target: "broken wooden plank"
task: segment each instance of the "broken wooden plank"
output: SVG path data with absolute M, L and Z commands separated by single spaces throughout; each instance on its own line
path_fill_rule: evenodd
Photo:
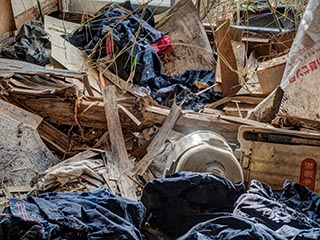
M 115 166 L 111 169 L 118 172 L 117 176 L 118 176 L 117 182 L 121 192 L 122 196 L 133 200 L 137 200 L 136 192 L 135 183 L 128 177 L 132 175 L 133 163 L 128 157 L 122 132 L 122 131 L 118 110 L 116 90 L 115 86 L 109 86 L 103 88 L 102 93 L 103 95 L 105 112 L 109 134 L 109 137 L 111 145 L 111 149 L 113 154 L 111 159 L 109 159 L 108 164 Z
M 144 88 L 132 83 L 130 83 L 122 79 L 118 76 L 117 75 L 112 73 L 110 70 L 106 69 L 101 69 L 102 73 L 103 71 L 103 76 L 109 81 L 123 91 L 127 91 L 133 95 L 137 97 L 147 97 L 149 96 L 145 89 Z
M 181 115 L 178 119 L 173 129 L 186 134 L 199 130 L 209 130 L 217 133 L 221 135 L 229 142 L 237 143 L 237 135 L 238 129 L 241 124 L 233 122 L 226 121 L 221 119 L 221 115 L 217 115 L 200 113 L 184 111 L 183 110 Z M 147 106 L 143 116 L 147 120 L 151 119 L 155 123 L 162 123 L 168 115 L 170 111 L 166 109 L 159 107 L 151 106 Z
M 207 106 L 207 108 L 211 108 L 213 109 L 226 103 L 233 101 L 239 101 L 244 103 L 253 104 L 258 104 L 264 99 L 266 95 L 234 95 L 236 96 L 231 96 L 223 98 Z
M 247 47 L 247 52 L 250 53 L 255 50 L 257 58 L 260 59 L 266 58 L 266 60 L 272 57 L 271 54 L 272 48 L 272 44 L 269 38 L 250 36 L 246 36 L 242 38 L 242 40 L 245 44 Z
M 275 117 L 279 109 L 283 95 L 283 91 L 280 87 L 276 88 L 273 92 L 251 111 L 248 114 L 247 118 L 249 119 L 256 120 L 256 121 L 270 123 Z
M 216 31 L 217 43 L 217 52 L 220 59 L 220 66 L 222 86 L 222 90 L 223 96 L 228 96 L 234 94 L 239 90 L 241 86 L 240 87 L 239 79 L 237 71 L 237 64 L 235 56 L 232 48 L 230 32 L 230 23 L 229 19 L 224 21 L 219 21 L 218 26 Z
M 264 94 L 268 94 L 272 92 L 280 83 L 282 79 L 288 56 L 287 57 L 287 54 L 282 56 L 271 59 L 260 63 L 256 72 L 257 75 L 260 83 L 261 89 Z
M 169 35 L 172 39 L 172 44 L 167 51 L 163 52 L 163 73 L 167 75 L 178 75 L 183 73 L 187 70 L 214 70 L 214 60 L 210 44 L 204 28 L 199 18 L 199 16 L 192 1 L 190 0 L 183 1 L 179 1 L 171 8 L 167 12 L 157 25 L 157 29 Z
M 41 76 L 51 75 L 52 76 L 70 78 L 74 78 L 82 80 L 85 76 L 85 72 L 73 71 L 66 70 L 60 69 L 48 69 L 44 67 L 30 63 L 14 60 L 2 58 L 0 58 L 0 77 L 7 77 L 14 74 L 38 75 Z
M 41 138 L 54 149 L 59 152 L 62 156 L 66 155 L 68 151 L 70 146 L 69 137 L 51 124 L 46 121 L 42 121 L 38 128 L 38 132 Z
M 135 173 L 140 176 L 143 175 L 152 162 L 154 158 L 155 155 L 168 138 L 170 130 L 173 128 L 181 112 L 181 108 L 174 104 L 162 126 L 159 131 L 153 139 L 147 149 L 147 153 L 138 163 L 136 167 Z
M 319 131 L 320 129 L 320 121 L 307 119 L 299 117 L 287 115 L 288 114 L 277 114 L 277 116 L 274 120 L 273 118 L 272 124 L 278 127 L 285 128 L 291 127 L 292 128 L 298 129 L 303 128 L 314 129 Z
M 130 111 L 120 104 L 118 104 L 118 106 L 131 120 L 138 126 L 140 126 L 142 124 L 140 120 L 139 122 L 139 119 L 136 118 Z
M 232 48 L 235 55 L 237 65 L 237 69 L 241 77 L 243 75 L 243 71 L 245 66 L 246 60 L 246 48 L 245 43 L 238 41 L 240 42 L 235 41 L 231 41 L 232 44 Z

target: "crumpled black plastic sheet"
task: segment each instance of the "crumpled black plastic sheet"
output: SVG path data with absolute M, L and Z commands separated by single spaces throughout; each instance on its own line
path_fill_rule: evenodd
M 28 21 L 23 24 L 19 30 L 17 34 L 13 43 L 0 50 L 0 56 L 6 58 L 20 60 L 25 61 L 43 66 L 50 63 L 49 57 L 45 51 L 45 47 L 49 42 L 49 35 L 45 31 L 42 23 L 38 21 Z
M 290 182 L 285 182 L 283 190 L 279 191 L 272 191 L 268 185 L 253 180 L 248 191 L 240 196 L 235 205 L 233 213 L 229 215 L 215 218 L 204 223 L 199 224 L 193 228 L 178 240 L 186 240 L 215 239 L 219 240 L 230 239 L 260 239 L 271 240 L 275 239 L 288 240 L 316 240 L 320 239 L 320 225 L 319 218 L 320 196 L 299 184 Z
M 234 184 L 230 181 L 226 179 L 210 174 L 186 172 L 180 172 L 171 175 L 163 179 L 157 179 L 150 182 L 145 186 L 141 200 L 147 209 L 148 222 L 173 237 L 179 236 L 183 234 L 196 224 L 213 218 L 216 212 L 232 212 L 234 203 L 241 194 L 245 192 L 245 188 L 244 184 Z
M 14 198 L 10 199 L 10 206 L 4 210 L 9 215 L 0 217 L 0 237 L 4 240 L 15 240 L 20 239 L 24 240 L 31 239 L 37 240 L 48 239 L 63 240 L 61 239 L 80 240 L 88 239 L 92 240 L 105 239 L 120 239 L 137 240 L 142 239 L 140 230 L 145 214 L 145 208 L 142 203 L 129 200 L 112 194 L 107 189 L 99 189 L 81 193 L 76 192 L 64 193 L 48 193 L 42 194 L 38 197 L 31 197 L 24 199 L 20 199 Z
M 202 94 L 196 95 L 195 93 L 199 92 L 195 85 L 196 81 L 208 83 L 209 86 L 214 84 L 214 73 L 209 71 L 191 70 L 187 71 L 179 76 L 167 76 L 162 73 L 162 63 L 157 53 L 151 44 L 159 40 L 165 34 L 153 28 L 154 23 L 154 19 L 150 11 L 146 10 L 146 14 L 142 14 L 141 10 L 132 8 L 130 2 L 126 2 L 121 9 L 116 5 L 112 5 L 100 11 L 98 15 L 89 22 L 73 32 L 71 35 L 63 36 L 74 46 L 82 48 L 96 58 L 100 58 L 106 56 L 106 37 L 108 32 L 116 46 L 114 50 L 116 56 L 115 63 L 110 69 L 124 80 L 131 78 L 134 71 L 133 82 L 141 86 L 145 87 L 151 92 L 151 96 L 159 103 L 170 107 L 176 96 L 177 104 L 182 106 L 183 109 L 191 109 L 197 111 L 201 110 L 206 104 L 211 103 L 218 100 L 222 97 L 220 93 L 216 93 L 211 89 Z

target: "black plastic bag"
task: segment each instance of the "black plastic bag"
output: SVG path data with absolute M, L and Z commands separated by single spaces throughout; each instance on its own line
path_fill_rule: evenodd
M 45 47 L 49 42 L 49 35 L 45 31 L 42 23 L 38 21 L 28 21 L 23 24 L 19 30 L 17 34 L 13 43 L 0 50 L 0 56 L 6 58 L 20 60 L 25 61 L 43 66 L 50 63 L 49 57 L 45 51 Z

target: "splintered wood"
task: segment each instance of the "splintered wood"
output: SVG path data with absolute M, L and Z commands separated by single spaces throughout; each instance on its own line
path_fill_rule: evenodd
M 106 116 L 110 142 L 111 144 L 112 158 L 110 158 L 106 155 L 110 171 L 111 178 L 116 180 L 122 196 L 135 200 L 137 199 L 136 192 L 135 194 L 136 188 L 134 182 L 129 178 L 131 175 L 133 167 L 133 163 L 128 157 L 123 136 L 118 110 L 116 90 L 115 86 L 110 86 L 108 87 L 104 87 L 102 90 L 104 102 L 105 114 Z
M 162 146 L 168 138 L 170 130 L 172 129 L 181 112 L 181 108 L 174 104 L 171 110 L 161 128 L 154 138 L 150 144 L 147 149 L 147 153 L 137 165 L 136 167 L 135 174 L 139 175 L 143 175 L 152 162 L 156 153 L 157 153 Z

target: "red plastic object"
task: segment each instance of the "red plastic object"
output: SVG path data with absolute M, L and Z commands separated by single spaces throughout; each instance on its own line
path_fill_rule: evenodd
M 114 53 L 114 41 L 109 37 L 107 37 L 106 40 L 106 55 L 110 55 Z
M 156 42 L 151 44 L 153 48 L 154 48 L 157 53 L 163 52 L 163 51 L 171 45 L 172 41 L 171 37 L 167 35 L 165 35 Z
M 308 158 L 304 160 L 303 161 L 301 165 L 300 178 L 300 179 L 299 183 L 304 185 L 310 189 L 310 190 L 314 191 L 315 187 L 317 170 L 317 163 L 314 159 Z

